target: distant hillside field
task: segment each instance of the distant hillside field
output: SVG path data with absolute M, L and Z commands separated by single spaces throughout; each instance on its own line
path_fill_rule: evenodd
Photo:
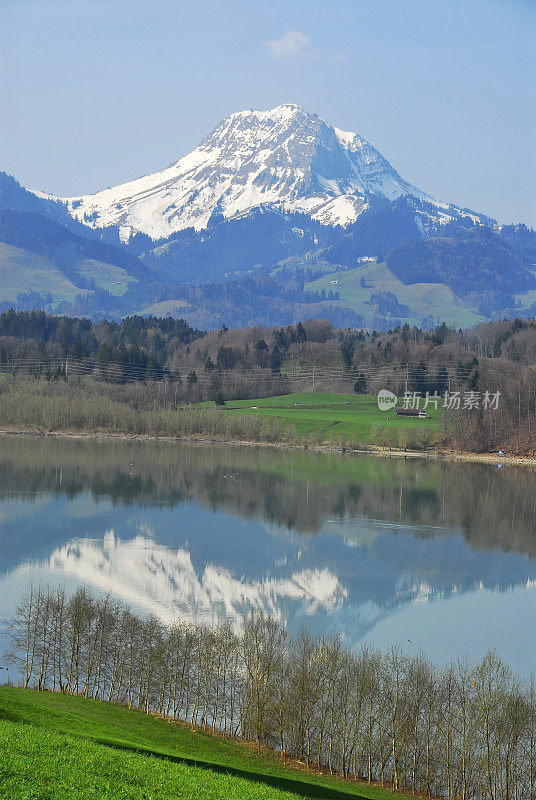
M 190 304 L 188 302 L 181 300 L 164 300 L 152 304 L 144 308 L 140 312 L 141 315 L 146 316 L 150 315 L 157 316 L 162 316 L 173 315 L 177 312 L 183 312 L 190 308 Z
M 52 295 L 55 301 L 71 301 L 79 294 L 87 294 L 87 290 L 80 289 L 53 264 L 45 258 L 20 248 L 0 242 L 0 301 L 15 301 L 18 294 L 29 291 L 40 293 L 46 292 Z
M 29 291 L 50 294 L 54 302 L 71 301 L 78 295 L 89 295 L 93 293 L 90 289 L 79 286 L 72 280 L 56 265 L 44 257 L 15 246 L 0 242 L 0 301 L 15 301 L 18 295 Z M 72 265 L 72 272 L 87 281 L 115 296 L 122 296 L 128 289 L 129 284 L 138 282 L 121 267 L 90 259 L 82 259 Z
M 340 304 L 348 307 L 363 316 L 369 326 L 373 323 L 373 318 L 380 315 L 371 298 L 381 292 L 390 292 L 395 295 L 400 305 L 409 306 L 409 313 L 393 313 L 393 326 L 397 322 L 420 326 L 422 321 L 430 317 L 434 325 L 444 321 L 450 326 L 466 328 L 477 324 L 485 319 L 452 292 L 450 288 L 440 283 L 422 283 L 404 284 L 391 272 L 385 263 L 367 262 L 354 269 L 333 272 L 305 285 L 305 291 L 327 292 L 338 292 Z
M 317 798 L 321 800 L 392 800 L 409 796 L 365 784 L 346 781 L 283 766 L 275 754 L 265 753 L 260 756 L 247 744 L 237 743 L 127 708 L 97 701 L 53 693 L 0 687 L 0 798 L 12 800 L 86 800 L 91 797 L 103 800 L 129 799 L 171 800 L 177 798 L 223 800 L 283 800 Z

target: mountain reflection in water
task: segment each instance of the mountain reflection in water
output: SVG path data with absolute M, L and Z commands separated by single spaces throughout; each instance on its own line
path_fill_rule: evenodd
M 384 645 L 381 623 L 430 601 L 446 615 L 449 600 L 465 598 L 467 614 L 477 593 L 507 594 L 523 590 L 523 603 L 536 594 L 535 475 L 523 469 L 384 458 L 342 456 L 260 448 L 103 441 L 85 441 L 18 437 L 0 439 L 0 610 L 6 615 L 29 580 L 62 580 L 113 592 L 127 602 L 168 622 L 177 618 L 210 624 L 228 618 L 238 630 L 245 615 L 256 608 L 279 617 L 294 631 L 302 625 L 318 633 L 340 630 L 351 643 L 376 636 Z M 500 648 L 502 635 L 491 619 L 481 619 L 482 640 Z M 459 641 L 459 654 L 471 650 L 471 642 Z M 512 625 L 526 626 L 526 620 L 513 620 Z
M 106 533 L 102 542 L 79 540 L 54 550 L 49 562 L 50 571 L 62 572 L 105 591 L 112 590 L 126 601 L 157 615 L 168 624 L 179 618 L 196 624 L 213 623 L 226 619 L 233 621 L 235 629 L 239 630 L 244 613 L 256 610 L 281 618 L 281 605 L 287 601 L 299 602 L 308 615 L 321 608 L 329 612 L 340 606 L 347 593 L 341 586 L 336 576 L 327 569 L 307 569 L 296 572 L 287 578 L 236 579 L 228 569 L 207 563 L 199 575 L 196 571 L 189 552 L 181 548 L 176 550 L 160 545 L 140 534 L 127 541 L 119 540 L 111 531 Z

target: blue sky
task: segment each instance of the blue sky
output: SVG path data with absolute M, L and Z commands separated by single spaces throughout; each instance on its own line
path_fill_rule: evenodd
M 0 166 L 26 185 L 63 195 L 89 192 L 160 169 L 186 153 L 228 113 L 250 107 L 269 108 L 284 102 L 296 102 L 341 128 L 356 131 L 373 143 L 405 178 L 436 197 L 468 206 L 506 221 L 520 220 L 536 226 L 536 142 L 536 0 L 269 0 L 188 0 L 0 0 L 0 106 Z

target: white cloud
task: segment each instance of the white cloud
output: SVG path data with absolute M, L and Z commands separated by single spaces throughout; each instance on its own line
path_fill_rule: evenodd
M 267 42 L 267 46 L 273 58 L 278 59 L 287 58 L 310 55 L 311 54 L 310 47 L 311 41 L 303 32 L 296 30 L 292 30 L 286 32 L 278 39 Z

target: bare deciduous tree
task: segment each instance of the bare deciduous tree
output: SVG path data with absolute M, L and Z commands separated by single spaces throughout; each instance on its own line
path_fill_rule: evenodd
M 438 670 L 422 653 L 411 658 L 394 647 L 385 654 L 366 648 L 354 653 L 346 648 L 339 636 L 314 638 L 302 631 L 294 640 L 277 621 L 258 612 L 251 615 L 240 634 L 227 623 L 214 627 L 197 627 L 179 622 L 167 627 L 154 617 L 139 617 L 110 596 L 95 597 L 83 588 L 68 597 L 63 589 L 29 586 L 6 629 L 11 642 L 9 661 L 15 666 L 24 687 L 65 692 L 119 703 L 244 739 L 279 750 L 282 760 L 292 757 L 345 776 L 376 781 L 432 797 L 467 800 L 536 800 L 536 689 L 533 681 L 523 686 L 495 653 L 489 653 L 474 669 L 465 660 Z

